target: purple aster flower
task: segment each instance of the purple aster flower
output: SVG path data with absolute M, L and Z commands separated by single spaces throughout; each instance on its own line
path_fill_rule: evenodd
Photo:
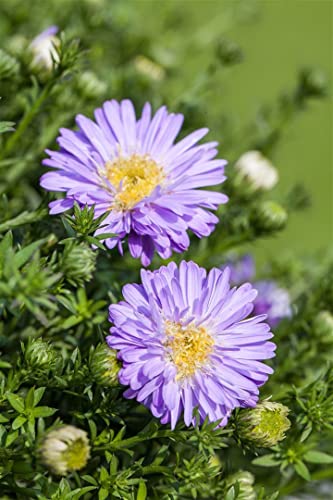
M 267 320 L 271 327 L 276 327 L 282 319 L 291 317 L 292 313 L 290 296 L 287 290 L 282 288 L 273 280 L 254 281 L 253 286 L 257 289 L 258 294 L 254 301 L 254 314 L 266 314 Z M 227 264 L 231 272 L 230 279 L 232 284 L 239 285 L 249 280 L 252 280 L 256 273 L 254 260 L 251 255 L 247 254 L 237 260 L 232 258 Z
M 247 281 L 251 281 L 255 274 L 255 265 L 253 257 L 249 254 L 247 254 L 238 259 L 233 259 L 227 262 L 227 265 L 230 269 L 230 280 L 232 284 L 238 285 Z
M 272 327 L 276 327 L 282 319 L 287 318 L 292 316 L 292 311 L 290 303 L 290 297 L 287 290 L 279 287 L 274 281 L 270 280 L 254 282 L 255 287 L 258 291 L 258 295 L 254 302 L 254 314 L 267 314 L 267 321 Z
M 122 241 L 127 235 L 131 256 L 140 258 L 143 265 L 149 265 L 155 249 L 162 258 L 169 258 L 173 251 L 182 252 L 189 247 L 188 229 L 199 237 L 209 236 L 219 219 L 209 211 L 227 202 L 227 196 L 218 192 L 203 190 L 198 188 L 220 184 L 225 180 L 224 172 L 225 160 L 215 159 L 217 142 L 197 145 L 199 140 L 208 133 L 208 128 L 197 130 L 175 144 L 175 139 L 181 128 L 184 117 L 180 114 L 170 114 L 164 105 L 152 116 L 150 103 L 145 103 L 140 120 L 136 119 L 133 105 L 130 100 L 117 101 L 111 100 L 95 111 L 95 122 L 82 115 L 77 116 L 78 131 L 62 129 L 59 139 L 60 152 L 47 151 L 51 158 L 44 160 L 44 164 L 57 169 L 42 176 L 40 185 L 47 190 L 65 192 L 67 197 L 50 203 L 50 214 L 59 213 L 71 208 L 74 203 L 94 205 L 96 217 L 104 213 L 109 212 L 97 234 L 112 233 L 117 236 L 104 239 L 108 249 L 117 246 L 122 253 Z
M 141 270 L 142 284 L 126 284 L 122 290 L 125 301 L 109 306 L 109 319 L 114 324 L 107 339 L 109 347 L 119 350 L 118 357 L 123 363 L 119 375 L 120 383 L 131 386 L 123 395 L 128 398 L 135 398 L 151 410 L 153 415 L 174 428 L 183 411 L 186 426 L 194 423 L 193 410 L 197 407 L 202 422 L 207 417 L 212 422 L 221 419 L 220 425 L 225 425 L 234 407 L 254 407 L 258 399 L 259 387 L 264 384 L 273 370 L 260 361 L 274 356 L 275 344 L 267 341 L 272 335 L 263 315 L 249 318 L 257 292 L 249 283 L 230 290 L 230 271 L 214 268 L 208 273 L 193 262 L 182 261 L 178 268 L 174 262 L 155 271 Z

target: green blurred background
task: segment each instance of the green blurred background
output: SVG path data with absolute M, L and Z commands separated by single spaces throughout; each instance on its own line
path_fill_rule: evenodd
M 332 55 L 333 33 L 332 25 L 333 3 L 329 0 L 264 0 L 254 3 L 248 2 L 249 9 L 255 8 L 247 22 L 234 24 L 228 13 L 235 2 L 182 0 L 171 2 L 182 12 L 186 11 L 188 31 L 182 33 L 185 40 L 193 39 L 192 50 L 184 54 L 183 85 L 190 83 L 205 62 L 209 47 L 213 42 L 218 32 L 224 33 L 244 49 L 244 62 L 232 70 L 232 75 L 221 89 L 221 93 L 216 93 L 208 99 L 207 106 L 214 106 L 224 113 L 232 113 L 240 124 L 251 119 L 261 104 L 272 102 L 282 90 L 293 86 L 296 72 L 300 67 L 311 65 L 320 67 L 326 71 L 330 79 L 332 74 Z M 280 173 L 280 182 L 277 188 L 277 194 L 282 194 L 296 182 L 302 182 L 311 194 L 312 206 L 305 212 L 293 215 L 286 230 L 273 240 L 261 241 L 254 250 L 259 257 L 281 253 L 307 254 L 325 247 L 333 242 L 333 222 L 332 101 L 328 99 L 320 102 L 313 102 L 307 112 L 300 115 L 288 128 L 273 160 Z M 154 36 L 161 36 L 161 23 L 157 6 L 163 2 L 144 2 L 139 2 L 143 22 Z M 173 39 L 180 40 L 172 34 L 178 28 L 170 26 L 169 43 L 173 45 Z M 221 152 L 223 157 L 223 128 L 220 132 Z
M 12 0 L 0 5 L 0 39 L 23 35 L 28 41 L 51 24 L 56 24 L 65 32 L 79 37 L 87 51 L 88 69 L 93 69 L 98 78 L 107 84 L 106 98 L 134 97 L 137 104 L 148 97 L 156 106 L 165 101 L 173 111 L 178 110 L 182 99 L 194 102 L 198 96 L 205 111 L 200 127 L 208 125 L 211 129 L 210 137 L 220 141 L 220 155 L 234 160 L 223 147 L 224 137 L 230 133 L 227 124 L 230 120 L 236 129 L 251 121 L 262 104 L 272 104 L 282 92 L 293 88 L 298 70 L 306 65 L 322 68 L 332 78 L 332 0 L 220 0 L 216 1 L 202 0 L 144 0 L 138 1 L 118 0 L 36 0 L 30 4 L 22 0 Z M 285 195 L 295 182 L 302 182 L 311 194 L 312 206 L 307 211 L 293 215 L 286 230 L 276 238 L 262 241 L 256 247 L 255 251 L 259 257 L 293 253 L 306 254 L 319 250 L 332 243 L 333 220 L 332 197 L 332 107 L 330 99 L 310 102 L 307 112 L 298 114 L 284 132 L 283 139 L 271 159 L 280 171 L 280 182 L 276 190 L 277 197 Z M 199 82 L 212 60 L 218 37 L 225 37 L 239 44 L 245 53 L 243 62 L 219 73 L 210 89 L 198 90 L 195 96 L 187 94 L 195 82 Z M 142 53 L 167 67 L 167 76 L 154 93 L 148 89 L 140 95 L 131 95 L 131 79 L 121 65 L 132 63 L 130 58 Z M 60 125 L 72 126 L 75 113 L 79 111 L 90 114 L 100 103 L 98 97 L 88 108 L 69 111 L 67 122 Z M 226 127 L 221 116 L 227 117 Z M 114 33 L 114 25 L 120 32 Z

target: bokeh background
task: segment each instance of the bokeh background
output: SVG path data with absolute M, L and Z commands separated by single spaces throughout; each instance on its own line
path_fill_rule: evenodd
M 87 50 L 87 69 L 93 69 L 99 79 L 106 83 L 105 97 L 122 98 L 131 93 L 131 62 L 139 53 L 152 58 L 168 71 L 164 81 L 156 84 L 157 91 L 152 95 L 148 86 L 143 90 L 142 99 L 149 98 L 158 105 L 164 101 L 175 110 L 184 107 L 184 103 L 198 101 L 204 111 L 201 125 L 212 128 L 211 136 L 220 141 L 221 156 L 229 157 L 223 143 L 230 132 L 230 124 L 236 130 L 252 120 L 260 106 L 273 103 L 281 93 L 293 87 L 298 69 L 308 65 L 322 68 L 330 78 L 332 70 L 332 0 L 264 0 L 260 1 L 158 0 L 123 1 L 107 0 L 83 0 L 35 1 L 31 3 L 20 0 L 12 0 L 0 6 L 0 35 L 15 44 L 22 37 L 29 40 L 50 25 L 55 24 L 70 35 L 78 36 Z M 283 196 L 295 182 L 302 182 L 311 195 L 313 205 L 307 211 L 292 216 L 287 229 L 277 237 L 263 241 L 254 250 L 259 258 L 280 254 L 306 254 L 318 251 L 332 242 L 333 220 L 332 195 L 332 105 L 329 99 L 311 102 L 306 113 L 300 113 L 285 129 L 281 143 L 271 158 L 279 170 L 281 179 L 276 194 Z M 202 75 L 213 62 L 216 44 L 222 36 L 240 45 L 243 52 L 243 63 L 218 72 L 213 86 L 202 85 Z M 72 117 L 68 112 L 66 124 L 72 125 L 75 108 L 74 103 Z M 101 101 L 92 99 L 90 111 Z

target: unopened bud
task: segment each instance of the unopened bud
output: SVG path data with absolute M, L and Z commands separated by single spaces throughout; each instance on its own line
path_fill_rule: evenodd
M 24 356 L 26 362 L 30 369 L 35 370 L 33 371 L 39 370 L 56 371 L 60 367 L 61 363 L 61 359 L 58 352 L 47 342 L 46 342 L 41 339 L 32 339 L 28 344 L 25 349 Z
M 155 81 L 159 81 L 163 80 L 165 76 L 165 72 L 164 68 L 157 63 L 146 57 L 142 55 L 138 55 L 134 60 L 134 65 L 136 70 L 140 73 Z
M 77 82 L 77 86 L 82 95 L 88 99 L 92 99 L 103 96 L 107 89 L 106 83 L 98 79 L 94 72 L 86 71 L 78 76 Z
M 277 183 L 279 178 L 277 169 L 274 166 L 267 158 L 263 156 L 261 152 L 253 150 L 255 151 L 249 151 L 243 154 L 236 162 L 235 167 L 238 173 L 236 180 L 244 181 L 248 183 L 252 190 L 271 190 Z
M 59 62 L 59 57 L 56 48 L 60 43 L 59 38 L 55 36 L 58 32 L 58 26 L 51 26 L 35 37 L 29 46 L 33 56 L 32 65 L 32 69 L 43 70 L 50 73 L 53 68 L 55 63 Z
M 225 481 L 225 490 L 227 494 L 231 487 L 238 486 L 237 500 L 255 500 L 257 497 L 253 486 L 254 484 L 254 476 L 250 472 L 241 470 L 227 477 Z
M 118 374 L 121 367 L 121 363 L 117 360 L 117 352 L 109 347 L 105 344 L 99 344 L 94 350 L 91 354 L 90 363 L 90 368 L 94 379 L 99 385 L 106 386 L 114 386 L 118 385 Z
M 73 471 L 80 470 L 85 467 L 90 456 L 90 447 L 88 437 L 86 432 L 71 425 L 65 425 L 57 429 L 50 431 L 46 436 L 39 451 L 41 456 L 42 461 L 53 474 L 64 476 Z
M 321 341 L 328 343 L 333 343 L 333 315 L 328 311 L 321 311 L 315 317 L 313 326 L 314 328 L 314 333 L 319 337 Z
M 287 417 L 289 410 L 287 407 L 279 403 L 270 402 L 266 400 L 259 403 L 255 408 L 251 409 L 242 410 L 239 416 L 239 420 L 238 431 L 241 438 L 252 443 L 258 447 L 270 448 L 285 438 L 285 433 L 290 427 L 291 423 Z
M 250 216 L 252 222 L 257 229 L 261 232 L 270 232 L 279 230 L 285 227 L 288 217 L 288 215 L 286 211 L 281 205 L 274 201 L 263 201 L 254 207 L 253 211 Z
M 68 281 L 74 284 L 80 285 L 84 282 L 90 281 L 96 266 L 97 253 L 84 243 L 78 244 L 74 242 L 71 242 L 65 246 L 61 261 L 61 269 L 65 275 Z

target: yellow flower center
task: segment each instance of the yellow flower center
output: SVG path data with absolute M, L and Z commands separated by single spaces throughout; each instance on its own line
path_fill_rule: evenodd
M 169 350 L 169 354 L 172 361 L 175 365 L 177 369 L 177 379 L 181 379 L 192 376 L 196 371 L 204 366 L 207 362 L 208 356 L 212 352 L 214 344 L 214 340 L 204 327 L 198 327 L 191 323 L 185 326 L 178 322 L 166 321 L 166 330 L 167 340 L 165 345 Z
M 87 463 L 89 456 L 89 448 L 84 440 L 79 438 L 74 441 L 73 443 L 69 444 L 67 449 L 63 452 L 62 456 L 65 461 L 68 470 L 79 470 L 83 468 Z
M 142 155 L 134 154 L 127 158 L 121 157 L 106 163 L 106 175 L 108 179 L 117 191 L 112 209 L 127 210 L 132 208 L 140 201 L 151 194 L 154 189 L 162 182 L 165 176 L 161 167 L 148 155 Z

